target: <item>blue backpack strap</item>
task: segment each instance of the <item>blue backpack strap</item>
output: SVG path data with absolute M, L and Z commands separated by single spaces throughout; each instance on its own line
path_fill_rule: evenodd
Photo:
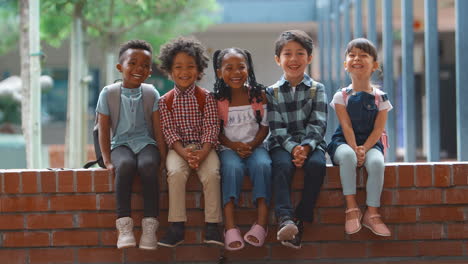
M 142 94 L 143 108 L 144 116 L 147 126 L 147 128 L 151 136 L 154 138 L 153 128 L 152 115 L 153 106 L 156 98 L 155 96 L 156 90 L 155 92 L 155 87 L 151 84 L 142 83 L 141 85 L 142 89 Z

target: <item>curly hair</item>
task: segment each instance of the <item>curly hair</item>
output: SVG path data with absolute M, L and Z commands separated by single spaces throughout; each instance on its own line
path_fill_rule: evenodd
M 223 79 L 218 77 L 217 70 L 221 68 L 222 64 L 222 61 L 226 55 L 231 53 L 236 54 L 242 55 L 245 59 L 247 65 L 248 71 L 248 79 L 247 81 L 249 89 L 249 101 L 252 102 L 255 98 L 257 103 L 261 102 L 263 101 L 262 92 L 266 88 L 264 85 L 257 83 L 256 78 L 254 73 L 254 69 L 251 55 L 249 51 L 234 47 L 215 51 L 213 58 L 213 66 L 215 74 L 216 80 L 214 86 L 213 93 L 214 97 L 218 100 L 222 100 L 227 99 L 230 101 L 232 100 L 231 93 L 231 88 L 225 83 Z
M 313 40 L 308 34 L 301 30 L 288 30 L 283 32 L 282 32 L 278 38 L 275 42 L 275 55 L 279 57 L 283 48 L 288 42 L 293 41 L 297 42 L 298 43 L 306 50 L 309 57 L 312 53 L 313 49 Z
M 153 50 L 151 44 L 146 41 L 142 40 L 131 40 L 124 43 L 120 46 L 119 55 L 119 63 L 122 63 L 123 58 L 122 57 L 123 54 L 129 49 L 140 49 L 148 51 L 151 54 L 153 54 Z
M 199 41 L 194 38 L 179 37 L 161 46 L 160 51 L 160 55 L 157 57 L 160 62 L 159 69 L 167 75 L 169 76 L 171 72 L 173 61 L 176 55 L 181 52 L 184 52 L 193 57 L 195 60 L 199 74 L 198 79 L 199 80 L 202 78 L 204 69 L 206 69 L 208 65 L 209 58 L 206 54 L 206 49 Z

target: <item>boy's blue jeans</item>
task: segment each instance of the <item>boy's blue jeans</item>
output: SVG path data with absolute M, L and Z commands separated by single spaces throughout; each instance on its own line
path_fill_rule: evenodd
M 223 205 L 226 205 L 234 197 L 234 203 L 237 204 L 242 186 L 244 175 L 249 174 L 253 187 L 252 197 L 254 202 L 255 203 L 258 198 L 264 198 L 268 205 L 271 197 L 271 160 L 267 150 L 262 147 L 257 147 L 248 158 L 243 159 L 234 151 L 230 149 L 222 150 L 219 154 L 221 165 L 221 175 L 222 187 Z
M 313 222 L 313 212 L 326 172 L 326 161 L 324 151 L 316 149 L 309 154 L 303 165 L 304 173 L 304 186 L 302 192 L 302 197 L 294 212 L 291 200 L 291 184 L 296 168 L 293 162 L 293 156 L 283 148 L 278 147 L 270 150 L 272 162 L 273 186 L 274 191 L 275 213 L 278 219 L 284 216 L 294 217 L 307 222 Z

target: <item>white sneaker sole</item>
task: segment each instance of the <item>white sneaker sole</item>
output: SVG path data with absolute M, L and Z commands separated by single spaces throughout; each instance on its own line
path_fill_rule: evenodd
M 296 225 L 294 224 L 287 224 L 277 232 L 277 240 L 283 241 L 286 240 L 292 240 L 297 233 L 298 233 L 298 229 Z
M 139 249 L 146 250 L 156 250 L 157 249 L 157 245 L 152 247 L 139 245 Z
M 127 242 L 129 243 L 125 243 L 117 244 L 117 248 L 120 249 L 134 247 L 136 247 L 136 242 Z

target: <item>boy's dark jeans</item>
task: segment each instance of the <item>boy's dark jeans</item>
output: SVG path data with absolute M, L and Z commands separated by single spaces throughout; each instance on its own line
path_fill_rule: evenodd
M 313 222 L 313 212 L 323 181 L 326 171 L 326 163 L 325 154 L 322 150 L 316 149 L 310 153 L 305 161 L 303 166 L 304 172 L 304 187 L 302 191 L 302 198 L 294 212 L 290 196 L 292 179 L 294 175 L 296 167 L 292 161 L 293 157 L 289 152 L 282 148 L 278 147 L 270 151 L 272 162 L 272 170 L 275 210 L 275 213 L 278 219 L 283 216 L 290 216 L 308 222 Z
M 137 155 L 129 148 L 125 146 L 120 146 L 112 150 L 111 155 L 111 161 L 115 168 L 115 189 L 117 204 L 117 218 L 130 216 L 131 208 L 131 194 L 133 178 L 136 174 L 141 178 L 143 189 L 144 213 L 144 217 L 157 217 L 159 210 L 159 185 L 158 187 L 160 155 L 158 148 L 154 145 L 148 143 Z

